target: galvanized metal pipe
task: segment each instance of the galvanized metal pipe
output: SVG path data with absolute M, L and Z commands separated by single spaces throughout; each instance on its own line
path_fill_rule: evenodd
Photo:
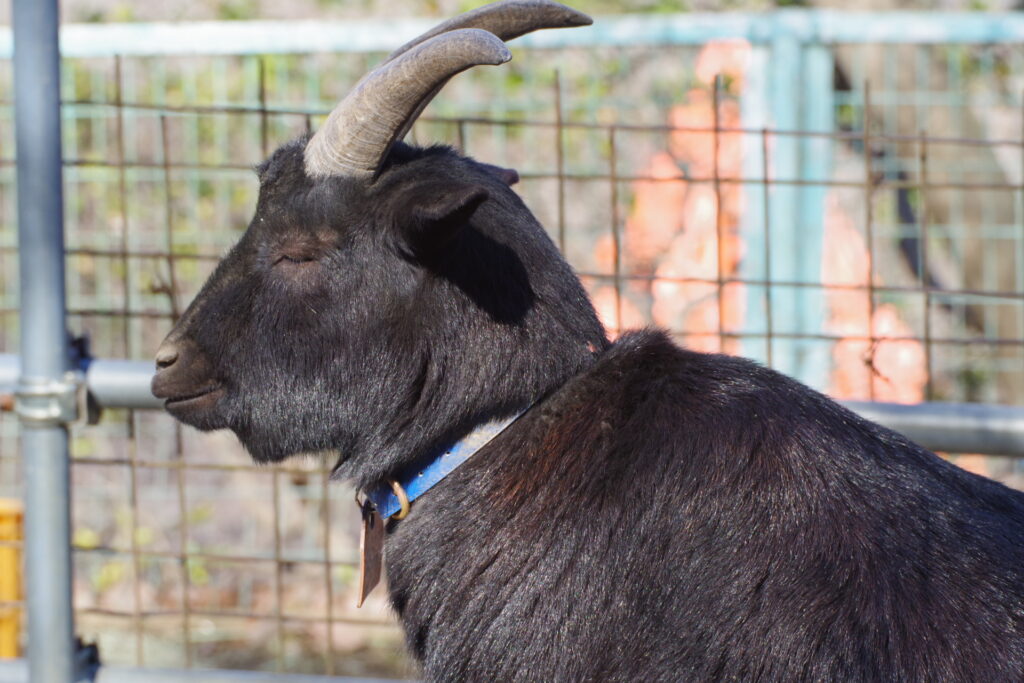
M 848 402 L 847 406 L 859 414 L 902 434 L 928 449 L 953 453 L 970 453 L 1024 456 L 1024 407 L 954 403 L 929 403 L 910 405 L 888 403 Z
M 824 9 L 789 9 L 772 12 L 684 13 L 604 17 L 594 25 L 572 31 L 537 32 L 518 39 L 516 45 L 527 48 L 558 49 L 570 47 L 597 47 L 601 48 L 660 45 L 703 45 L 715 39 L 745 39 L 754 44 L 765 44 L 781 31 L 794 35 L 803 43 L 828 44 L 1019 44 L 1024 41 L 1024 17 L 1019 13 L 892 11 L 879 12 Z M 62 32 L 63 53 L 68 57 L 151 56 L 340 53 L 388 52 L 435 26 L 436 20 L 391 18 L 335 21 L 231 21 L 76 24 L 67 25 Z M 10 55 L 10 33 L 0 25 L 0 60 Z
M 13 9 L 19 260 L 21 296 L 21 324 L 22 374 L 18 384 L 19 395 L 35 392 L 46 404 L 46 393 L 66 385 L 69 358 L 65 320 L 65 299 L 58 23 L 57 0 L 15 0 Z M 22 452 L 25 462 L 25 544 L 30 676 L 32 683 L 61 683 L 75 679 L 71 577 L 68 432 L 59 419 L 27 420 L 22 412 Z
M 110 667 L 99 667 L 94 683 L 397 683 L 393 680 L 321 676 L 313 675 L 224 670 L 224 671 L 168 669 L 153 669 Z M 0 683 L 25 683 L 29 681 L 27 663 L 23 660 L 0 661 Z
M 154 363 L 150 361 L 137 361 L 102 359 L 84 360 L 79 369 L 85 373 L 86 387 L 100 408 L 162 409 L 162 402 L 150 393 L 150 384 L 154 371 Z M 20 373 L 20 364 L 18 356 L 7 354 L 0 354 L 0 394 L 13 393 Z
M 1009 456 L 1024 456 L 1024 407 L 958 403 L 926 403 L 910 405 L 873 402 L 845 401 L 844 405 L 866 418 L 903 434 L 912 440 L 932 450 L 956 453 L 974 453 Z M 85 365 L 88 390 L 102 408 L 160 409 L 163 404 L 149 393 L 149 386 L 154 370 L 152 363 L 146 361 L 94 360 Z M 18 360 L 17 356 L 0 354 L 0 393 L 11 390 L 18 376 Z
M 102 360 L 98 359 L 90 362 L 86 370 L 86 380 L 89 391 L 101 407 L 119 407 L 139 409 L 162 409 L 164 403 L 151 394 L 150 384 L 154 371 L 154 363 L 149 361 Z
M 0 394 L 13 394 L 20 374 L 20 360 L 18 356 L 11 354 L 0 354 Z

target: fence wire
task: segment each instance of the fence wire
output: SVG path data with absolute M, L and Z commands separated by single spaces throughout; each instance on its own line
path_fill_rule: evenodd
M 777 130 L 744 126 L 745 83 L 731 61 L 745 59 L 743 44 L 559 52 L 555 71 L 545 51 L 530 52 L 510 74 L 469 74 L 457 80 L 413 131 L 414 140 L 446 142 L 480 159 L 519 170 L 519 191 L 583 279 L 611 336 L 644 324 L 659 324 L 691 348 L 753 356 L 775 366 L 803 368 L 802 379 L 840 398 L 899 401 L 950 400 L 1024 405 L 1024 116 L 1021 45 L 969 48 L 838 46 L 832 125 L 824 130 Z M 256 468 L 229 434 L 199 434 L 158 413 L 108 410 L 101 424 L 73 432 L 75 604 L 79 633 L 98 642 L 106 663 L 152 666 L 196 666 L 357 675 L 409 675 L 400 637 L 380 589 L 363 610 L 355 610 L 357 522 L 351 489 L 328 481 L 325 463 L 313 460 Z M 147 359 L 251 216 L 258 187 L 251 169 L 277 145 L 319 124 L 331 101 L 377 60 L 375 56 L 77 60 L 65 65 L 65 162 L 69 327 L 88 335 L 95 356 Z M 13 136 L 9 101 L 0 113 L 0 352 L 18 352 Z M 14 418 L 0 414 L 0 492 L 17 496 L 21 473 Z M 822 152 L 830 161 L 817 176 L 780 165 L 778 155 L 794 139 L 806 156 Z M 1016 462 L 960 454 L 959 464 L 1020 486 Z M 777 222 L 779 204 L 809 199 L 817 208 L 796 237 Z M 908 53 L 916 60 L 914 89 L 881 73 L 873 65 Z M 0 62 L 0 92 L 10 82 L 9 64 Z M 975 87 L 981 99 L 961 97 Z

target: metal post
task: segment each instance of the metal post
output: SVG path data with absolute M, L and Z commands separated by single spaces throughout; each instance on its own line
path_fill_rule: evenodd
M 799 210 L 800 188 L 792 183 L 800 176 L 800 141 L 794 133 L 800 126 L 800 97 L 803 69 L 801 44 L 785 23 L 777 19 L 776 32 L 771 41 L 768 69 L 771 120 L 775 131 L 789 134 L 775 135 L 770 167 L 774 184 L 770 188 L 770 232 L 773 242 L 770 265 L 772 277 L 781 282 L 799 281 L 800 265 L 804 258 L 814 258 L 803 251 L 804 239 L 799 230 Z M 799 344 L 791 335 L 801 334 L 799 317 L 800 297 L 797 289 L 773 284 L 770 288 L 769 298 L 774 327 L 782 336 L 772 341 L 774 367 L 783 373 L 804 381 Z
M 59 83 L 58 0 L 15 0 L 13 10 L 19 256 L 21 299 L 21 346 L 22 372 L 16 392 L 16 409 L 21 419 L 26 499 L 25 533 L 30 679 L 33 683 L 65 683 L 75 677 L 71 580 L 68 440 L 66 421 L 75 414 L 75 387 L 68 377 L 69 356 L 66 332 Z
M 747 254 L 757 255 L 742 259 L 740 265 L 742 279 L 754 282 L 769 282 L 771 274 L 770 261 L 770 234 L 769 168 L 767 131 L 761 135 L 747 134 L 743 135 L 743 178 L 762 180 L 762 182 L 744 184 L 744 207 L 741 230 Z M 741 104 L 742 128 L 766 131 L 770 128 L 770 113 L 769 50 L 762 44 L 755 42 L 752 46 L 752 53 L 744 74 L 744 89 Z M 748 286 L 747 291 L 747 305 L 746 326 L 753 334 L 764 336 L 741 340 L 741 355 L 773 367 L 770 286 Z
M 806 285 L 819 285 L 822 281 L 822 261 L 824 254 L 825 209 L 832 173 L 833 140 L 825 135 L 804 137 L 801 141 L 800 180 L 807 184 L 798 187 L 799 219 L 797 225 L 797 238 L 800 245 L 795 273 L 797 281 Z M 814 339 L 824 331 L 826 312 L 825 289 L 815 286 L 806 286 L 796 291 L 796 330 L 807 338 L 798 348 L 799 357 L 798 378 L 822 392 L 829 389 L 831 345 Z M 822 134 L 832 133 L 834 126 L 834 89 L 833 81 L 834 63 L 829 47 L 818 43 L 802 45 L 803 57 L 801 130 Z

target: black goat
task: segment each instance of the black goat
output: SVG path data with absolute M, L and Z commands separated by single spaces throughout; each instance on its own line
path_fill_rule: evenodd
M 530 0 L 499 3 L 459 17 L 400 51 L 359 83 L 315 136 L 284 145 L 260 167 L 260 198 L 250 228 L 218 268 L 159 350 L 153 389 L 176 418 L 202 429 L 231 428 L 261 463 L 308 451 L 337 450 L 336 474 L 371 492 L 487 421 L 525 414 L 413 505 L 407 519 L 389 522 L 385 551 L 392 601 L 428 680 L 620 681 L 739 680 L 882 681 L 1024 681 L 1024 495 L 951 466 L 893 432 L 871 424 L 796 382 L 746 360 L 683 351 L 656 330 L 635 332 L 610 345 L 582 287 L 534 217 L 507 185 L 511 176 L 443 148 L 420 149 L 396 142 L 446 79 L 471 65 L 507 61 L 504 40 L 537 28 L 586 24 L 587 18 L 552 2 Z

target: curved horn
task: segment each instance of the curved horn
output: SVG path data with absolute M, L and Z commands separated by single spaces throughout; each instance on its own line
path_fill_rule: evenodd
M 304 155 L 306 173 L 311 176 L 347 175 L 361 177 L 373 177 L 408 120 L 421 109 L 443 83 L 456 74 L 476 65 L 498 65 L 511 60 L 511 54 L 500 38 L 484 30 L 471 28 L 451 31 L 427 39 L 396 58 L 386 62 L 367 74 L 335 108 L 319 131 L 308 142 Z
M 551 0 L 500 0 L 452 18 L 438 25 L 392 52 L 384 63 L 396 58 L 428 39 L 446 32 L 466 28 L 476 28 L 486 30 L 506 42 L 536 30 L 555 28 L 569 28 L 590 25 L 594 22 L 588 15 Z M 444 86 L 446 82 L 441 82 L 410 117 L 396 136 L 396 141 L 404 138 L 427 105 Z
M 536 30 L 554 28 L 569 28 L 589 25 L 594 22 L 588 15 L 551 0 L 501 0 L 465 13 L 442 23 L 392 52 L 385 62 L 392 60 L 426 40 L 443 33 L 458 29 L 475 28 L 486 30 L 505 41 L 511 40 Z

